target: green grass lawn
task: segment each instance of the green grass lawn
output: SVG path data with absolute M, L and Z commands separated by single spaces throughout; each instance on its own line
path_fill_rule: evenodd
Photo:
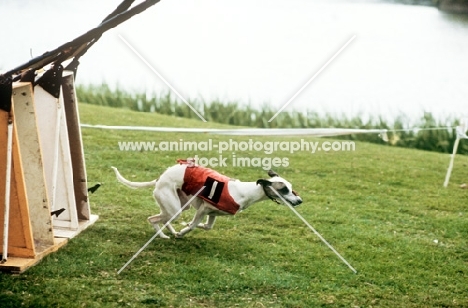
M 253 151 L 237 151 L 237 157 L 288 157 L 290 166 L 274 169 L 291 182 L 305 202 L 297 209 L 359 272 L 355 275 L 286 207 L 267 201 L 256 204 L 235 216 L 219 217 L 212 231 L 195 230 L 182 239 L 156 239 L 118 276 L 117 272 L 155 233 L 145 218 L 159 212 L 152 197 L 152 189 L 130 190 L 117 182 L 110 166 L 117 166 L 124 176 L 135 181 L 149 181 L 157 177 L 178 158 L 184 158 L 198 154 L 180 151 L 152 152 L 143 151 L 135 152 L 119 151 L 118 141 L 207 141 L 210 137 L 215 142 L 230 139 L 238 141 L 300 141 L 301 137 L 231 137 L 217 135 L 118 131 L 82 128 L 89 186 L 101 181 L 102 187 L 90 197 L 92 212 L 100 216 L 99 220 L 57 252 L 48 256 L 39 264 L 20 275 L 0 274 L 0 307 L 322 307 L 468 307 L 468 219 L 467 190 L 458 188 L 460 184 L 468 181 L 468 157 L 457 156 L 449 188 L 442 187 L 450 155 L 356 142 L 354 152 L 291 153 L 278 151 L 270 155 Z M 81 104 L 81 122 L 91 124 L 196 127 L 228 127 L 223 125 L 173 117 Z M 240 168 L 229 165 L 216 170 L 239 180 L 253 181 L 266 176 L 266 171 L 259 167 Z M 173 225 L 179 230 L 182 222 L 190 220 L 195 211 L 189 210 Z M 217 151 L 199 152 L 199 156 L 218 157 Z M 308 137 L 303 138 L 308 140 L 325 141 Z

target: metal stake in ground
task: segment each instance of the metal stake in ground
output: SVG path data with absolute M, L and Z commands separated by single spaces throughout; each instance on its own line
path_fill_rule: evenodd
M 322 241 L 324 243 L 345 263 L 355 274 L 357 274 L 357 270 L 352 267 L 332 246 L 308 223 L 295 209 L 292 205 L 283 198 L 274 188 L 270 186 L 271 188 L 275 193 L 292 211 L 311 229 Z
M 132 257 L 117 273 L 118 274 L 119 274 L 137 257 L 154 239 L 161 233 L 163 229 L 169 225 L 185 208 L 186 207 L 194 200 L 194 198 L 198 196 L 198 194 L 202 192 L 205 187 L 206 186 L 202 186 L 199 191 L 191 197 L 185 205 L 181 207 L 181 209 L 165 224 L 161 227 L 159 231 L 154 234 L 148 242 L 135 253 Z

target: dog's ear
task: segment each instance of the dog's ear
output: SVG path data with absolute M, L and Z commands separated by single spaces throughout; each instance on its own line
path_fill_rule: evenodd
M 263 187 L 270 186 L 272 183 L 271 182 L 265 179 L 261 179 L 257 180 L 256 184 L 259 185 L 260 183 Z
M 268 175 L 271 177 L 279 176 L 277 173 L 270 169 L 268 172 Z

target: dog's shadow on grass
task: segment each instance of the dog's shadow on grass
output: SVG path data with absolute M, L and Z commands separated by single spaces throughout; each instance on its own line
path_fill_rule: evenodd
M 89 247 L 97 250 L 93 253 L 99 252 L 100 258 L 113 256 L 112 261 L 104 263 L 115 268 L 123 265 L 134 257 L 137 252 L 140 252 L 130 263 L 126 272 L 131 268 L 138 273 L 144 269 L 152 271 L 161 266 L 165 267 L 180 264 L 184 264 L 190 267 L 196 267 L 202 264 L 206 266 L 215 264 L 221 268 L 228 267 L 234 264 L 241 266 L 245 262 L 251 265 L 262 266 L 264 262 L 275 261 L 276 257 L 289 259 L 295 254 L 291 250 L 289 238 L 283 234 L 278 233 L 276 229 L 263 230 L 256 224 L 247 224 L 233 225 L 208 231 L 196 229 L 182 238 L 175 238 L 172 234 L 170 239 L 154 238 L 145 248 L 144 246 L 155 234 L 151 227 L 144 221 L 132 221 L 136 218 L 129 218 L 129 224 L 114 223 L 98 224 L 86 231 L 87 237 L 86 242 L 96 243 L 97 247 Z M 177 224 L 176 229 L 181 229 Z M 169 235 L 166 229 L 165 234 Z
M 264 260 L 264 256 L 277 253 L 271 251 L 273 244 L 279 250 L 276 237 L 258 233 L 258 234 L 242 236 L 234 235 L 232 231 L 208 231 L 196 230 L 183 238 L 175 238 L 171 235 L 170 239 L 155 238 L 139 255 L 135 260 L 134 263 L 149 262 L 156 264 L 160 263 L 173 264 L 178 263 L 198 265 L 201 263 L 234 264 L 246 262 L 261 264 Z M 129 260 L 138 250 L 131 251 L 127 250 L 125 253 L 121 253 L 120 257 Z M 155 234 L 147 231 L 147 236 L 148 240 Z M 146 243 L 142 242 L 141 247 Z
M 257 250 L 259 254 L 261 249 L 258 244 L 258 239 L 243 237 L 233 237 L 229 234 L 211 232 L 211 234 L 203 234 L 203 236 L 199 236 L 192 234 L 180 239 L 173 238 L 169 239 L 164 239 L 156 238 L 146 249 L 147 253 L 153 254 L 158 258 L 168 258 L 173 259 L 176 255 L 186 260 L 195 259 L 201 260 L 217 258 L 229 261 L 237 261 L 248 256 L 255 254 Z

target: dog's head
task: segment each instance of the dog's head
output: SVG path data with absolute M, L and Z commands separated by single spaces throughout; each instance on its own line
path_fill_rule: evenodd
M 293 206 L 301 205 L 302 201 L 301 197 L 292 189 L 292 185 L 288 181 L 281 177 L 275 172 L 269 169 L 268 174 L 271 177 L 268 179 L 260 179 L 256 181 L 257 185 L 261 184 L 267 197 L 276 202 L 279 203 L 282 201 L 278 194 L 286 201 Z

